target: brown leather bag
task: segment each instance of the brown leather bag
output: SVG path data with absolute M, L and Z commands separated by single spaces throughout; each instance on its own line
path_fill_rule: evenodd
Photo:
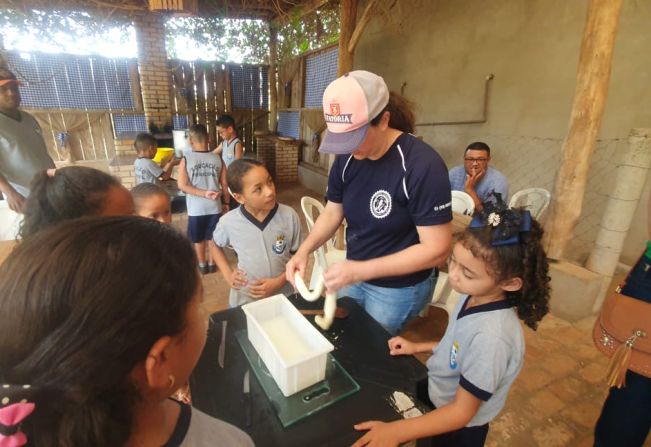
M 620 285 L 605 300 L 600 314 L 595 323 L 593 330 L 593 340 L 598 350 L 611 358 L 608 379 L 609 386 L 615 386 L 619 388 L 625 385 L 625 378 L 627 369 L 651 378 L 651 304 L 622 294 Z

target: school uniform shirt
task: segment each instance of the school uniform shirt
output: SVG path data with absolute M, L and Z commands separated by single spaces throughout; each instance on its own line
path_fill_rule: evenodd
M 161 184 L 159 178 L 165 171 L 156 163 L 151 159 L 143 157 L 139 157 L 134 162 L 134 168 L 136 184 L 147 183 Z
M 301 242 L 301 227 L 298 215 L 291 207 L 281 204 L 277 204 L 264 221 L 260 222 L 254 217 L 242 206 L 225 214 L 218 223 L 213 236 L 216 245 L 223 248 L 230 245 L 237 254 L 238 262 L 237 267 L 246 273 L 248 282 L 252 283 L 259 279 L 275 277 L 284 272 L 286 264 L 299 247 Z M 238 290 L 230 289 L 229 306 L 234 307 L 254 301 L 248 292 L 248 287 L 243 287 Z M 291 284 L 287 283 L 283 288 L 275 293 L 291 294 L 293 290 Z
M 0 172 L 14 189 L 26 198 L 29 194 L 29 189 L 32 178 L 39 171 L 55 167 L 54 163 L 47 151 L 40 127 L 34 118 L 28 113 L 19 111 L 20 119 L 17 120 L 0 112 Z
M 253 447 L 254 444 L 251 438 L 245 432 L 234 426 L 218 419 L 212 417 L 184 403 L 178 403 L 181 407 L 181 412 L 172 436 L 163 447 L 212 447 L 218 445 L 233 447 Z
M 221 186 L 219 180 L 222 167 L 221 157 L 210 152 L 193 152 L 185 152 L 184 158 L 186 162 L 186 169 L 189 181 L 194 187 L 205 190 L 221 191 Z M 186 195 L 187 216 L 198 216 L 220 214 L 222 210 L 221 203 L 222 199 L 212 200 L 191 194 Z
M 236 146 L 239 142 L 241 144 L 239 138 L 235 138 L 228 142 L 225 139 L 222 143 L 222 153 L 224 164 L 228 167 L 235 159 L 235 152 Z
M 346 233 L 347 247 L 347 259 L 365 261 L 398 252 L 420 242 L 416 227 L 444 224 L 452 220 L 451 207 L 451 192 L 446 165 L 436 151 L 428 145 L 410 134 L 402 133 L 379 160 L 357 160 L 351 155 L 337 155 L 329 175 L 327 195 L 328 200 L 343 205 L 344 215 L 348 224 Z M 380 278 L 367 282 L 382 287 L 400 288 L 414 285 L 428 278 L 433 269 L 427 269 L 406 275 Z
M 523 366 L 525 345 L 522 329 L 515 310 L 506 300 L 477 306 L 467 309 L 469 297 L 465 295 L 459 302 L 442 340 L 433 350 L 433 355 L 427 360 L 428 374 L 428 391 L 430 399 L 435 406 L 439 408 L 453 401 L 459 386 L 482 401 L 478 411 L 467 426 L 477 426 L 487 424 L 498 415 L 504 405 L 509 389 Z

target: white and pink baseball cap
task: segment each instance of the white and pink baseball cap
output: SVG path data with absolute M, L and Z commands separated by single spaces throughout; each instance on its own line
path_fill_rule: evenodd
M 389 90 L 382 77 L 368 71 L 359 70 L 348 73 L 330 83 L 323 94 L 323 111 L 327 130 L 318 152 L 338 154 L 348 154 L 354 152 L 365 138 L 371 121 L 382 112 L 389 102 Z

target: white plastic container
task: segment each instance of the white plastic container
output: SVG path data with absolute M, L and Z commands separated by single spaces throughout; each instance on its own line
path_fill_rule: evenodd
M 241 306 L 247 318 L 248 338 L 274 379 L 283 394 L 289 396 L 318 382 L 325 378 L 327 354 L 335 348 L 290 302 L 283 294 L 273 296 Z

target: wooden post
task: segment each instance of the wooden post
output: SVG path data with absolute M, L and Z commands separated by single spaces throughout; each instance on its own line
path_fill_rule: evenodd
M 577 76 L 577 80 L 568 133 L 563 143 L 561 164 L 553 196 L 552 213 L 547 230 L 546 239 L 547 253 L 550 258 L 561 259 L 568 242 L 572 237 L 580 215 L 588 173 L 600 126 L 608 91 L 613 49 L 623 0 L 590 0 L 582 42 Z
M 269 128 L 272 132 L 276 132 L 277 122 L 277 104 L 278 100 L 277 79 L 276 75 L 278 54 L 277 53 L 277 30 L 273 23 L 270 23 L 269 28 L 270 33 L 269 56 L 269 69 L 268 78 L 270 95 L 269 96 L 269 107 L 270 111 L 269 118 Z
M 340 0 L 340 34 L 338 48 L 339 48 L 338 59 L 338 77 L 352 70 L 353 66 L 353 53 L 348 51 L 348 45 L 354 32 L 357 18 L 357 8 L 358 0 Z
M 5 54 L 5 50 L 3 37 L 4 36 L 0 35 L 0 69 L 8 69 L 8 65 Z

